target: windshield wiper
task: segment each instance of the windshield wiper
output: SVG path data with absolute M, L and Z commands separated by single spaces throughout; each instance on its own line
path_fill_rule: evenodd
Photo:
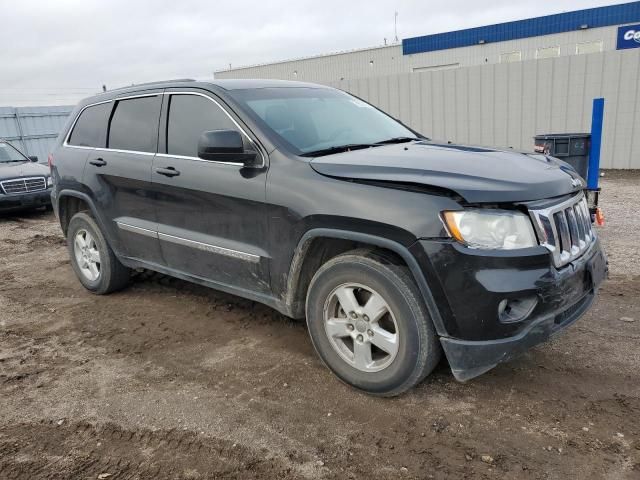
M 395 137 L 393 138 L 389 138 L 389 139 L 378 142 L 376 142 L 376 145 L 394 144 L 399 143 L 404 143 L 417 140 L 421 140 L 419 138 L 415 137 Z
M 25 162 L 28 160 L 18 159 L 10 159 L 12 160 L 8 160 L 0 161 L 0 163 L 4 163 L 21 162 Z
M 349 151 L 368 148 L 372 147 L 379 146 L 379 144 L 347 144 L 345 145 L 339 145 L 313 151 L 306 152 L 300 155 L 304 157 L 316 157 L 334 154 Z
M 380 146 L 390 144 L 404 143 L 417 140 L 421 138 L 413 137 L 396 137 L 369 144 L 365 143 L 359 144 L 349 144 L 330 147 L 323 149 L 302 153 L 301 156 L 306 157 L 316 157 L 349 151 Z

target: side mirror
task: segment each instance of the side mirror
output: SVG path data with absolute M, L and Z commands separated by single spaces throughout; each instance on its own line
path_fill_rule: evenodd
M 205 160 L 229 162 L 238 163 L 247 166 L 253 166 L 257 156 L 257 152 L 253 151 L 245 151 L 244 144 L 241 134 L 235 130 L 214 130 L 212 131 L 205 131 L 200 137 L 198 143 L 198 157 Z
M 38 157 L 36 156 L 28 156 L 28 158 L 30 161 L 35 163 L 38 162 Z

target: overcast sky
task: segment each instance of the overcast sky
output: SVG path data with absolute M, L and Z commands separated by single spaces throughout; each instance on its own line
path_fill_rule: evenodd
M 215 70 L 236 66 L 267 62 L 350 49 L 381 45 L 385 37 L 392 42 L 394 35 L 394 12 L 398 11 L 398 37 L 403 38 L 622 2 L 590 0 L 541 0 L 535 1 L 507 0 L 378 0 L 357 1 L 337 0 L 258 0 L 254 1 L 136 0 L 0 0 L 0 106 L 75 104 L 80 99 L 100 90 L 104 83 L 109 88 L 161 79 L 180 78 L 211 79 Z

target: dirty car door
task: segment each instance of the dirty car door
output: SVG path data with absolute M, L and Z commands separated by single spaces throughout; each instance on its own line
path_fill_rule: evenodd
M 161 121 L 161 151 L 154 160 L 152 179 L 157 196 L 156 206 L 160 244 L 165 263 L 170 269 L 215 282 L 219 285 L 261 293 L 269 293 L 268 256 L 265 249 L 268 236 L 265 197 L 266 168 L 246 168 L 242 164 L 204 160 L 197 156 L 197 141 L 204 131 L 227 129 L 237 129 L 248 143 L 252 140 L 217 100 L 205 93 L 189 91 L 173 92 L 166 90 Z

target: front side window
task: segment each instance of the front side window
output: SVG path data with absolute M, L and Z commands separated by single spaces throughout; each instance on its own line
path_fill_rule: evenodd
M 142 152 L 156 152 L 157 130 L 161 104 L 159 96 L 149 96 L 117 101 L 109 127 L 108 148 Z
M 94 147 L 104 147 L 108 117 L 111 112 L 112 102 L 108 102 L 88 107 L 82 111 L 71 133 L 68 144 L 77 146 Z
M 306 154 L 312 152 L 351 145 L 361 145 L 374 144 L 400 138 L 416 139 L 416 134 L 396 120 L 367 103 L 344 92 L 332 89 L 300 87 L 287 87 L 285 88 L 268 88 L 245 90 L 236 90 L 229 92 L 240 103 L 241 107 L 261 125 L 288 143 L 296 154 Z
M 214 130 L 238 129 L 229 117 L 220 107 L 210 100 L 199 95 L 175 94 L 170 97 L 167 127 L 167 154 L 194 157 L 198 156 L 197 148 L 199 139 L 203 132 Z
M 25 162 L 29 160 L 16 149 L 11 145 L 5 142 L 0 142 L 0 163 Z

